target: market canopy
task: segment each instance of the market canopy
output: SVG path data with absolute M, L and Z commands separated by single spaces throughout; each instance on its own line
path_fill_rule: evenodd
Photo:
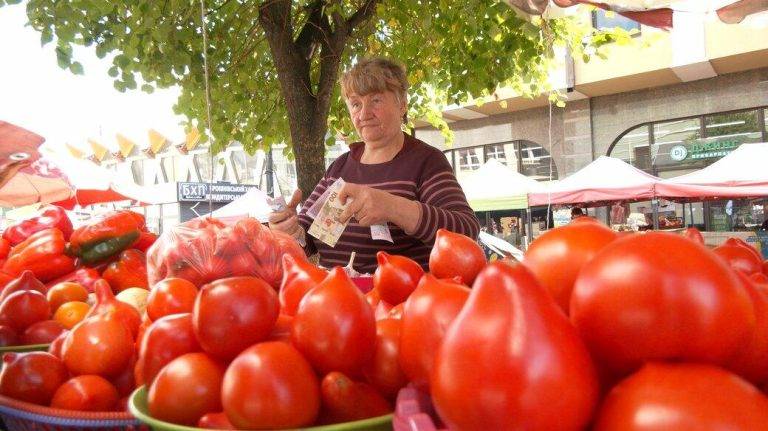
M 490 159 L 477 170 L 468 174 L 459 181 L 471 207 L 474 211 L 485 211 L 507 209 L 523 209 L 528 207 L 528 193 L 544 190 L 543 185 L 535 180 L 511 169 L 495 159 Z
M 620 159 L 606 156 L 601 156 L 580 170 L 561 180 L 551 183 L 542 191 L 528 194 L 529 206 L 575 204 L 593 204 L 612 201 L 635 201 L 652 199 L 655 194 L 655 185 L 659 182 L 658 178 L 632 166 Z

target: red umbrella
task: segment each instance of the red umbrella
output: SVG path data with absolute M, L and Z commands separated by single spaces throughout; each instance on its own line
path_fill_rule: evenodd
M 44 142 L 44 138 L 32 132 L 4 121 L 0 121 L 0 207 L 16 207 L 36 203 L 47 203 L 67 199 L 73 195 L 72 187 L 64 174 L 54 166 L 39 156 L 38 147 Z

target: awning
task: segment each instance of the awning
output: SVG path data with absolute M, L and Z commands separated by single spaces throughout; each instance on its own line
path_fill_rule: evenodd
M 528 193 L 543 190 L 542 184 L 511 169 L 496 159 L 490 159 L 477 170 L 468 174 L 459 181 L 470 205 L 474 211 L 485 211 L 509 209 L 523 209 L 528 207 Z

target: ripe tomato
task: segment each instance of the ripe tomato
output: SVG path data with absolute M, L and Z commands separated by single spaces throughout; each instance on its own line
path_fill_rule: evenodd
M 621 238 L 609 245 L 584 266 L 577 279 L 571 299 L 571 319 L 596 360 L 607 369 L 619 375 L 632 371 L 648 360 L 675 359 L 724 364 L 748 338 L 755 324 L 755 317 L 750 298 L 734 272 L 710 250 L 679 235 L 657 232 Z
M 328 274 L 328 272 L 303 259 L 297 258 L 289 254 L 285 254 L 282 259 L 283 271 L 282 282 L 279 291 L 279 298 L 281 306 L 281 312 L 290 316 L 295 315 L 301 300 L 307 292 L 323 281 Z
M 269 341 L 284 341 L 290 343 L 291 330 L 293 323 L 293 317 L 285 314 L 280 314 L 268 338 Z
M 124 370 L 134 353 L 134 341 L 129 329 L 111 312 L 106 314 L 89 318 L 78 324 L 69 333 L 62 344 L 62 358 L 69 369 L 74 375 L 94 374 L 106 377 L 114 377 Z
M 86 319 L 92 317 L 109 313 L 116 319 L 123 323 L 130 331 L 133 341 L 136 338 L 141 321 L 141 316 L 136 308 L 124 302 L 117 300 L 112 291 L 111 286 L 103 279 L 95 282 L 94 288 L 96 299 L 95 303 L 86 316 Z
M 137 385 L 150 385 L 154 379 L 163 367 L 174 359 L 184 354 L 202 351 L 194 333 L 191 313 L 184 313 L 165 316 L 152 323 L 146 331 L 139 346 L 138 360 L 135 369 L 135 377 Z
M 176 424 L 187 425 L 195 425 L 204 414 L 222 410 L 221 396 L 222 392 L 222 380 L 226 369 L 225 365 L 203 353 L 188 353 L 173 360 L 162 369 L 150 387 L 148 395 L 148 404 L 150 415 L 155 418 Z
M 259 343 L 248 348 L 232 361 L 225 374 L 222 389 L 222 403 L 226 414 L 231 423 L 239 429 L 274 429 L 303 427 L 312 424 L 317 417 L 320 406 L 320 393 L 319 382 L 309 363 L 294 347 L 287 343 L 277 341 Z
M 20 341 L 18 335 L 14 329 L 9 326 L 5 325 L 0 325 L 0 347 L 15 346 L 19 345 Z
M 404 302 L 415 289 L 424 272 L 420 265 L 411 259 L 404 256 L 392 255 L 382 251 L 378 251 L 377 256 L 378 266 L 373 277 L 373 286 L 379 293 L 381 299 L 394 306 Z
M 705 245 L 704 239 L 700 231 L 695 227 L 689 227 L 683 231 L 683 236 L 701 245 Z
M 374 313 L 361 292 L 351 281 L 342 267 L 335 267 L 323 282 L 305 295 L 294 318 L 291 337 L 293 343 L 319 372 L 324 373 L 336 370 L 353 375 L 358 375 L 363 366 L 372 356 L 375 348 L 376 332 Z
M 395 398 L 399 390 L 407 384 L 408 380 L 399 363 L 400 345 L 400 334 L 401 320 L 391 318 L 377 321 L 376 325 L 377 333 L 376 349 L 373 358 L 364 368 L 363 373 L 367 381 L 383 395 L 391 399 Z
M 257 277 L 247 277 L 243 276 L 218 280 L 202 287 L 195 303 L 192 316 L 194 331 L 203 350 L 220 359 L 231 359 L 251 345 L 268 337 L 274 326 L 279 313 L 279 303 L 277 295 L 272 287 Z
M 50 309 L 47 301 L 45 297 L 42 293 L 31 290 L 22 290 L 10 294 L 0 305 L 0 319 L 13 328 L 16 332 L 22 332 L 27 328 L 33 324 L 50 318 Z
M 55 393 L 51 402 L 51 407 L 68 410 L 87 411 L 115 411 L 119 398 L 116 388 L 108 381 L 101 376 L 93 375 L 83 375 L 72 378 L 61 385 Z
M 167 278 L 157 283 L 152 289 L 148 298 L 147 307 L 146 311 L 149 317 L 153 321 L 167 315 L 181 313 L 191 313 L 194 307 L 194 303 L 198 293 L 197 287 L 188 280 L 180 278 Z
M 471 286 L 476 276 L 485 266 L 487 262 L 483 251 L 477 242 L 466 236 L 443 229 L 438 229 L 434 245 L 429 258 L 429 270 L 436 278 L 451 278 L 459 275 L 466 285 Z
M 467 287 L 449 280 L 437 280 L 432 274 L 426 274 L 420 282 L 417 288 L 405 303 L 401 320 L 399 362 L 403 371 L 414 385 L 423 390 L 427 390 L 436 352 L 442 341 L 447 329 L 464 305 L 469 295 L 470 291 Z
M 137 361 L 137 356 L 135 353 L 129 361 L 125 368 L 115 377 L 110 380 L 110 382 L 116 389 L 119 397 L 125 397 L 130 395 L 137 387 L 135 379 L 134 372 Z
M 39 344 L 48 344 L 54 341 L 61 334 L 67 330 L 55 320 L 45 320 L 36 323 L 30 326 L 22 333 L 21 340 L 22 344 L 26 345 Z
M 69 378 L 69 374 L 63 362 L 56 357 L 46 352 L 32 352 L 28 353 L 8 353 L 3 356 L 3 365 L 0 374 L 0 394 L 18 400 L 47 406 L 58 387 Z
M 15 278 L 11 277 L 11 280 L 2 288 L 2 292 L 0 294 L 0 304 L 2 304 L 7 297 L 14 292 L 25 290 L 34 290 L 39 292 L 45 294 L 46 290 L 46 286 L 36 279 L 33 272 L 28 270 L 24 270 L 21 275 Z M 4 277 L 8 275 L 0 272 L 1 273 Z
M 751 336 L 744 340 L 734 357 L 730 359 L 726 365 L 728 369 L 757 385 L 768 382 L 768 344 L 768 291 L 741 272 L 736 271 L 753 304 L 756 319 L 754 328 L 751 332 Z
M 598 384 L 596 372 L 586 348 L 573 327 L 547 292 L 523 265 L 498 262 L 491 264 L 478 276 L 466 304 L 448 329 L 438 350 L 431 378 L 431 391 L 435 407 L 449 428 L 468 430 L 528 429 L 533 430 L 582 430 L 589 422 L 598 400 Z
M 61 350 L 64 342 L 69 332 L 70 331 L 66 330 L 60 334 L 56 339 L 52 341 L 47 351 L 61 360 L 62 356 Z
M 389 402 L 371 386 L 362 382 L 357 382 L 340 372 L 331 372 L 324 377 L 321 383 L 321 398 L 322 409 L 320 422 L 326 424 L 340 423 L 365 419 L 391 413 L 393 409 Z
M 756 250 L 752 248 L 748 245 L 739 243 L 735 238 L 729 238 L 725 243 L 715 248 L 713 251 L 724 260 L 733 268 L 741 271 L 748 275 L 758 272 L 762 272 L 762 260 Z
M 53 318 L 66 329 L 71 329 L 78 323 L 84 320 L 91 308 L 87 303 L 78 301 L 71 301 L 63 304 L 56 309 Z
M 618 237 L 613 230 L 598 222 L 587 223 L 581 222 L 570 224 L 547 231 L 542 235 L 532 242 L 525 254 L 523 263 L 534 275 L 541 284 L 547 289 L 564 312 L 568 314 L 571 293 L 577 276 L 582 267 L 593 258 L 602 249 Z
M 47 299 L 53 312 L 55 312 L 62 304 L 73 301 L 87 302 L 88 296 L 88 290 L 83 286 L 77 283 L 71 282 L 61 282 L 51 287 L 46 294 Z
M 198 428 L 220 430 L 237 430 L 222 411 L 217 413 L 208 413 L 202 416 L 198 422 L 197 426 Z
M 403 314 L 404 308 L 405 303 L 402 303 L 395 306 L 390 309 L 388 318 L 395 319 L 401 319 Z
M 689 430 L 709 431 L 722 430 L 759 430 L 768 429 L 768 399 L 749 383 L 726 371 L 710 365 L 683 363 L 675 364 L 649 363 L 614 387 L 604 401 L 596 417 L 595 431 L 644 431 Z

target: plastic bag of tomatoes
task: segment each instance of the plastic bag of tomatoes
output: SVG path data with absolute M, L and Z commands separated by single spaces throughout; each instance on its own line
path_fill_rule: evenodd
M 282 254 L 289 254 L 306 258 L 305 253 L 292 237 L 277 231 L 272 231 L 253 218 L 243 218 L 236 221 L 224 221 L 213 218 L 199 218 L 188 221 L 162 233 L 147 253 L 148 280 L 151 286 L 164 278 L 171 277 L 183 278 L 199 286 L 218 279 L 234 276 L 256 276 L 278 289 L 282 279 Z

